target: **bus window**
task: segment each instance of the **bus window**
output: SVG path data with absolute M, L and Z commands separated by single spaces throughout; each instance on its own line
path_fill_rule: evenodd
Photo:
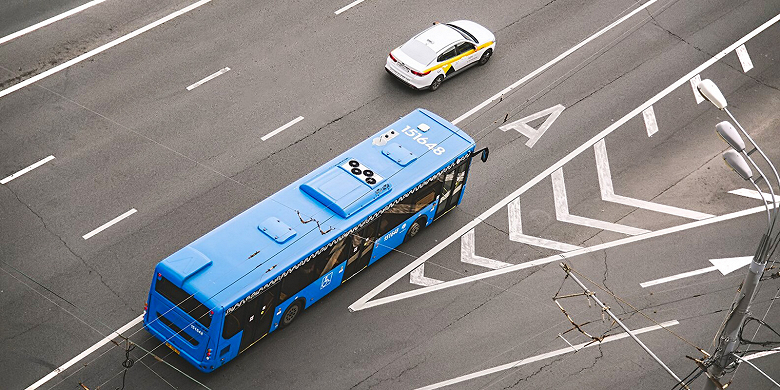
M 280 295 L 280 300 L 283 301 L 296 294 L 319 278 L 327 273 L 340 263 L 347 259 L 348 254 L 345 249 L 349 239 L 345 239 L 333 245 L 332 249 L 328 252 L 324 252 L 311 260 L 291 273 L 283 279 Z
M 175 285 L 164 277 L 159 277 L 155 285 L 155 291 L 173 304 L 177 306 L 207 328 L 210 326 L 212 317 L 209 314 L 209 309 L 189 294 Z
M 243 329 L 246 316 L 246 306 L 243 306 L 228 314 L 225 318 L 222 335 L 223 339 L 228 339 L 234 336 Z

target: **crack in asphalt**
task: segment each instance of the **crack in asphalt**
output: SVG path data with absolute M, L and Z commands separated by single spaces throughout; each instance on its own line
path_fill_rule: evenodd
M 650 15 L 649 16 L 651 20 L 652 18 L 653 24 L 673 37 L 686 44 L 690 46 L 701 53 L 711 58 L 715 56 L 714 55 L 691 43 L 679 35 L 666 28 L 661 25 L 649 11 L 646 12 Z M 734 70 L 741 72 L 745 76 L 764 86 L 777 91 L 780 91 L 780 87 L 775 86 L 768 83 L 756 77 L 750 75 L 740 69 L 725 62 L 719 62 Z
M 550 0 L 548 2 L 524 15 L 523 15 L 518 19 L 496 30 L 495 31 L 495 32 L 499 32 L 516 24 L 520 22 L 534 14 L 540 11 L 556 2 L 558 0 Z
M 596 345 L 598 349 L 599 353 L 599 355 L 595 357 L 594 361 L 593 362 L 590 366 L 581 368 L 577 373 L 573 374 L 574 376 L 578 375 L 587 370 L 589 370 L 595 367 L 599 360 L 603 358 L 604 354 L 602 348 L 602 343 L 597 343 Z
M 130 306 L 116 291 L 109 286 L 100 272 L 92 266 L 83 258 L 74 251 L 61 236 L 54 232 L 46 223 L 42 216 L 32 209 L 32 207 L 20 199 L 22 198 L 7 186 L 5 187 L 13 194 L 17 201 L 26 207 L 32 214 L 36 216 L 43 226 L 44 229 L 59 240 L 62 244 L 72 255 L 80 260 L 84 266 L 88 268 L 90 274 L 94 271 L 99 277 L 100 282 L 118 299 L 126 306 Z
M 395 381 L 402 377 L 406 373 L 410 371 L 415 369 L 423 364 L 428 360 L 426 355 L 421 361 L 414 365 L 403 369 L 394 377 L 381 380 L 374 384 L 367 387 L 370 389 L 380 385 L 383 383 L 388 382 Z
M 548 363 L 541 366 L 535 371 L 529 375 L 516 381 L 512 384 L 503 388 L 505 390 L 514 388 L 522 382 L 528 381 L 530 379 L 539 374 L 547 368 L 558 362 L 562 361 L 566 357 L 560 357 L 555 359 Z

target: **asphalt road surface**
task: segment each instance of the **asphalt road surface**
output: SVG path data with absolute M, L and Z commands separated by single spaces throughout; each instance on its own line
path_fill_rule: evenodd
M 129 352 L 119 338 L 94 350 L 35 388 L 76 389 L 198 389 L 271 388 L 294 389 L 664 389 L 676 385 L 670 375 L 583 296 L 557 300 L 572 320 L 593 336 L 613 335 L 596 344 L 577 346 L 591 340 L 573 327 L 552 297 L 582 292 L 558 265 L 563 262 L 632 329 L 645 329 L 638 337 L 680 378 L 694 371 L 700 348 L 708 352 L 745 273 L 744 267 L 723 276 L 709 260 L 751 256 L 767 226 L 762 202 L 752 197 L 753 187 L 722 164 L 720 154 L 729 147 L 714 133 L 715 124 L 729 117 L 706 102 L 698 104 L 689 80 L 696 75 L 718 83 L 735 115 L 771 159 L 780 162 L 780 44 L 780 25 L 766 23 L 780 14 L 778 1 L 592 0 L 444 2 L 366 0 L 338 13 L 349 2 L 166 1 L 105 2 L 0 44 L 0 178 L 14 177 L 0 186 L 0 389 L 25 389 L 142 314 L 155 263 L 419 106 L 452 120 L 492 153 L 487 163 L 473 165 L 463 203 L 456 210 L 309 309 L 290 327 L 271 335 L 211 375 L 198 372 L 136 324 L 123 333 L 138 346 Z M 386 53 L 435 21 L 476 20 L 496 33 L 498 47 L 490 62 L 447 81 L 435 93 L 411 91 L 383 71 Z M 0 39 L 88 1 L 13 1 L 0 4 Z M 761 284 L 751 313 L 780 330 L 779 279 L 776 266 Z M 744 363 L 730 377 L 736 389 L 769 389 L 772 382 Z M 751 362 L 778 381 L 780 353 L 752 358 Z M 270 138 L 261 138 L 298 117 L 305 118 Z M 763 326 L 755 339 L 780 341 Z M 525 121 L 534 131 L 503 127 Z M 94 235 L 95 229 L 120 216 L 127 216 Z M 24 175 L 12 175 L 53 155 Z M 416 261 L 424 265 L 410 273 L 404 268 Z M 218 76 L 191 89 L 200 80 L 221 71 Z M 122 365 L 128 356 L 135 364 L 127 370 Z M 748 355 L 768 347 L 752 346 Z M 702 376 L 691 387 L 703 388 Z

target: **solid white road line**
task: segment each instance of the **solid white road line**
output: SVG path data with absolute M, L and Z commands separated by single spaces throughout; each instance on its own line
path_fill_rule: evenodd
M 273 136 L 286 129 L 290 127 L 304 119 L 304 117 L 300 116 L 295 119 L 280 127 L 268 134 L 262 137 L 261 138 L 262 141 L 265 141 Z
M 231 70 L 230 69 L 229 67 L 226 67 L 222 69 L 193 84 L 185 88 L 189 91 L 225 73 Z
M 780 347 L 773 348 L 775 349 L 756 353 L 743 357 L 743 360 L 749 360 L 758 358 L 770 355 L 777 353 L 780 353 Z
M 26 388 L 26 390 L 33 390 L 38 388 L 62 372 L 66 370 L 87 356 L 111 341 L 115 338 L 121 336 L 122 334 L 142 321 L 144 315 L 142 314 L 95 344 L 53 371 L 33 384 Z
M 98 54 L 128 40 L 137 36 L 149 30 L 212 1 L 213 0 L 201 0 L 181 10 L 174 12 L 163 18 L 149 24 L 130 33 L 70 60 L 48 70 L 0 91 L 0 98 L 34 83 L 49 76 L 74 65 Z
M 470 380 L 476 378 L 515 368 L 532 363 L 573 352 L 577 351 L 581 349 L 603 344 L 629 337 L 629 333 L 621 333 L 605 337 L 600 343 L 587 342 L 567 347 L 543 354 L 519 360 L 509 363 L 476 372 L 426 386 L 416 389 L 419 390 L 433 390 Z M 679 324 L 677 320 L 672 320 L 656 325 L 630 331 L 634 336 L 644 333 L 665 328 Z
M 0 184 L 5 184 L 18 177 L 44 164 L 49 161 L 50 161 L 56 158 L 51 155 L 21 170 L 1 180 L 0 179 Z
M 411 263 L 376 287 L 348 307 L 352 311 L 360 310 L 376 305 L 368 301 L 376 296 L 398 280 L 442 250 L 464 234 L 524 193 L 600 140 L 604 138 L 631 119 L 673 91 L 696 75 L 718 61 L 737 47 L 748 41 L 780 20 L 780 13 L 755 29 L 687 74 L 617 121 L 574 150 L 531 180 L 510 194 L 457 231 L 445 239 Z M 729 218 L 764 211 L 764 206 L 708 219 L 685 224 L 683 229 L 720 221 L 725 217 Z M 632 242 L 639 237 L 643 239 L 657 236 L 659 232 L 664 234 L 680 227 L 668 228 L 639 236 L 635 236 L 622 239 L 607 244 Z M 488 278 L 496 273 L 503 274 L 516 268 L 514 266 L 484 273 Z M 451 286 L 450 281 L 433 286 L 424 288 L 418 290 L 446 288 Z M 579 250 L 568 253 L 580 254 Z M 599 247 L 606 244 L 601 244 L 594 247 Z M 561 254 L 560 259 L 566 258 Z
M 650 0 L 628 14 L 612 23 L 566 51 L 519 80 L 497 93 L 487 100 L 455 119 L 450 123 L 457 124 L 488 105 L 492 102 L 501 98 L 507 93 L 536 76 L 565 58 L 588 43 L 594 40 L 639 12 L 640 12 L 656 2 L 658 0 Z
M 104 224 L 92 231 L 84 235 L 82 239 L 86 240 L 120 221 L 125 218 L 133 214 L 138 211 L 133 208 L 119 216 Z
M 1 38 L 0 39 L 0 45 L 26 34 L 48 25 L 73 15 L 100 3 L 101 3 L 107 0 L 94 0 L 75 8 L 55 16 L 33 25 Z
M 337 16 L 338 15 L 351 8 L 363 2 L 365 0 L 357 0 L 349 4 L 334 12 Z
M 674 215 L 685 218 L 698 220 L 713 217 L 713 215 L 642 200 L 623 196 L 615 194 L 611 176 L 604 138 L 594 145 L 595 158 L 597 167 L 597 172 L 602 199 L 606 201 L 666 214 Z M 646 118 L 645 114 L 648 110 L 644 110 L 642 115 Z

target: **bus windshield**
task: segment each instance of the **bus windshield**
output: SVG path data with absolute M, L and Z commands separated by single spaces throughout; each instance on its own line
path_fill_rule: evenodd
M 209 309 L 204 305 L 192 296 L 176 286 L 164 277 L 159 277 L 155 286 L 155 291 L 185 312 L 187 313 L 206 328 L 210 326 L 212 317 L 209 314 Z

